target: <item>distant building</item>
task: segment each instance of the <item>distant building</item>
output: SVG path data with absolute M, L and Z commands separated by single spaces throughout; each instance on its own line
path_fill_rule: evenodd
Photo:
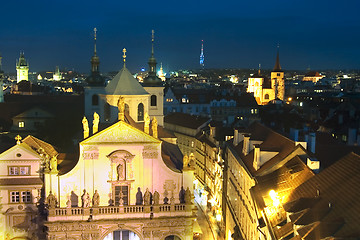
M 60 71 L 58 66 L 57 65 L 55 71 L 53 75 L 53 79 L 54 81 L 58 81 L 62 80 L 62 75 Z
M 320 74 L 318 73 L 320 72 L 312 71 L 310 72 L 309 72 L 303 77 L 303 81 L 312 81 L 314 83 L 318 82 L 318 81 L 324 77 L 325 76 L 323 76 Z
M 279 58 L 279 51 L 278 51 L 275 65 L 273 70 L 271 73 L 271 79 L 269 79 L 265 76 L 261 75 L 261 71 L 259 70 L 257 75 L 252 76 L 248 78 L 248 82 L 247 93 L 253 93 L 256 100 L 259 105 L 264 105 L 273 100 L 278 99 L 284 101 L 285 92 L 285 88 L 284 73 L 281 69 Z
M 21 82 L 23 80 L 28 81 L 29 79 L 28 75 L 29 69 L 29 65 L 25 58 L 24 53 L 25 52 L 21 52 L 20 55 L 19 59 L 18 59 L 16 64 L 17 76 L 17 83 Z

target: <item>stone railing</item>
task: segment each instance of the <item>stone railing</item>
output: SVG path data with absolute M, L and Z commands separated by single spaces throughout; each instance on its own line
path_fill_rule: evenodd
M 194 204 L 174 204 L 172 205 L 165 204 L 161 205 L 137 205 L 115 206 L 104 206 L 84 208 L 80 207 L 64 208 L 55 208 L 49 209 L 49 214 L 48 221 L 63 220 L 83 220 L 96 219 L 119 218 L 142 218 L 146 217 L 151 214 L 151 217 L 169 216 L 177 216 L 192 215 L 194 211 Z

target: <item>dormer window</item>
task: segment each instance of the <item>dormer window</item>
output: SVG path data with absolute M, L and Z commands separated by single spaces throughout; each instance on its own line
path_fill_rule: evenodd
M 20 121 L 18 124 L 19 128 L 24 128 L 25 126 L 25 122 L 24 121 Z

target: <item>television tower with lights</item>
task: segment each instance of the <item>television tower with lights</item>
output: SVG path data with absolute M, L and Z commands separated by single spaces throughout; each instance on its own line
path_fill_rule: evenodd
M 204 60 L 203 45 L 203 39 L 202 42 L 201 49 L 200 60 L 200 64 L 201 68 L 204 68 Z

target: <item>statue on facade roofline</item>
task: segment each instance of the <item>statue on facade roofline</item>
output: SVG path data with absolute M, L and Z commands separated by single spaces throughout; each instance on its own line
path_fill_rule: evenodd
M 118 120 L 123 121 L 124 121 L 125 117 L 124 119 L 125 107 L 125 101 L 124 97 L 120 96 L 118 101 L 118 105 L 117 103 L 119 112 L 118 115 Z
M 156 117 L 153 117 L 153 119 L 151 123 L 152 132 L 152 136 L 156 138 L 158 138 L 158 130 L 157 126 L 158 128 L 158 123 Z
M 147 134 L 149 134 L 150 122 L 150 118 L 147 112 L 145 112 L 144 117 L 144 132 Z
M 84 139 L 88 137 L 89 135 L 89 127 L 87 117 L 86 119 L 85 115 L 82 121 L 83 127 L 83 135 Z
M 85 189 L 83 191 L 83 195 L 81 196 L 82 202 L 82 207 L 86 207 L 86 208 L 90 206 L 90 199 L 91 201 L 89 194 L 87 193 Z
M 179 193 L 179 200 L 181 204 L 185 203 L 185 190 L 182 185 L 180 192 Z
M 93 127 L 93 133 L 94 135 L 97 131 L 98 132 L 99 119 L 99 115 L 95 112 L 94 112 Z
M 191 204 L 192 203 L 191 199 L 192 197 L 191 192 L 188 186 L 185 192 L 185 203 L 187 204 Z
M 99 194 L 97 190 L 95 190 L 95 194 L 94 192 L 92 203 L 93 203 L 93 207 L 98 207 L 100 203 L 100 198 Z
M 156 190 L 154 193 L 154 205 L 158 205 L 159 204 L 159 200 L 160 196 L 158 192 Z
M 56 208 L 57 206 L 57 200 L 55 196 L 55 195 L 52 194 L 52 191 L 50 191 L 48 196 L 46 200 L 46 202 L 48 205 L 49 210 L 51 208 Z
M 55 156 L 51 157 L 50 162 L 51 173 L 58 173 L 57 166 L 57 158 L 58 154 Z
M 142 205 L 143 203 L 143 198 L 142 193 L 139 186 L 138 188 L 138 192 L 136 194 L 136 205 Z
M 144 205 L 151 205 L 151 203 L 150 196 L 151 198 L 150 193 L 148 188 L 147 188 L 145 193 L 144 194 Z

